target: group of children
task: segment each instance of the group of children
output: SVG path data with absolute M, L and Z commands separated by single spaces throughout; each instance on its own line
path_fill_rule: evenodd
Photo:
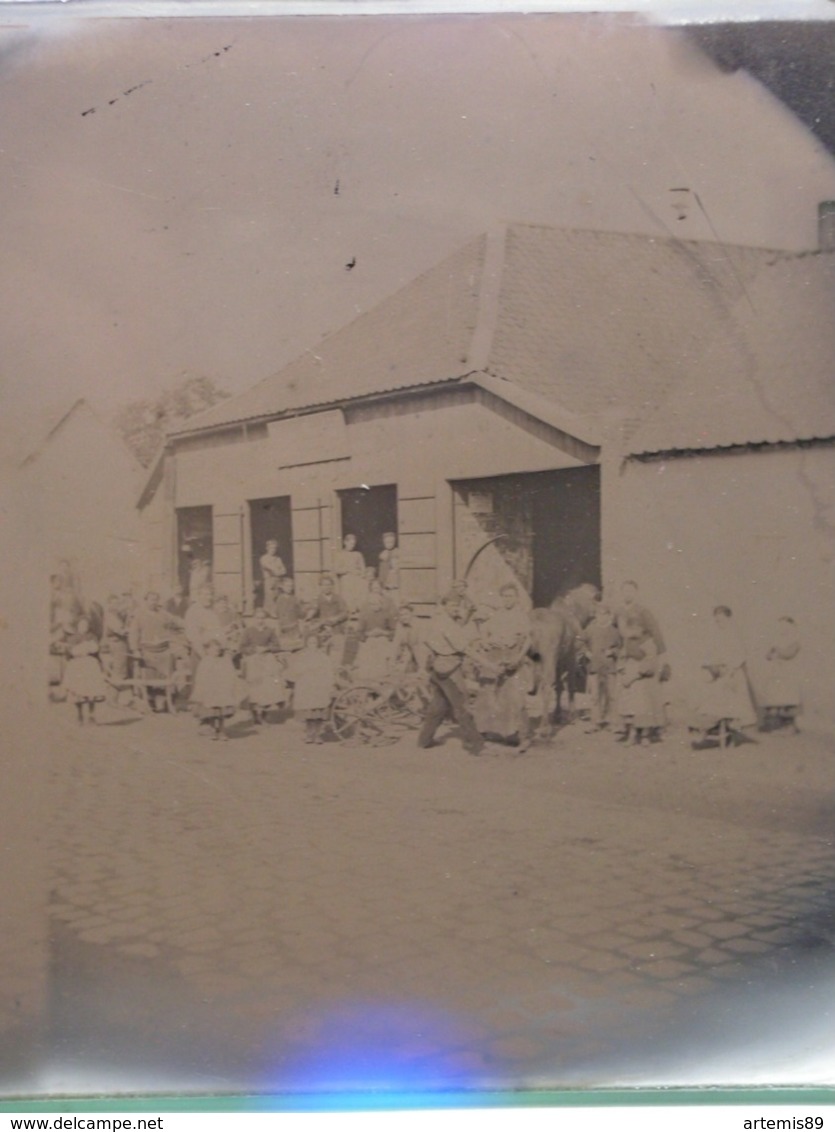
M 195 588 L 191 574 L 188 595 L 177 585 L 166 602 L 154 591 L 139 601 L 130 594 L 111 594 L 104 609 L 96 603 L 86 608 L 76 589 L 53 578 L 50 658 L 52 663 L 51 683 L 60 690 L 54 694 L 76 704 L 79 723 L 96 722 L 96 704 L 120 694 L 134 695 L 137 687 L 153 712 L 188 702 L 198 719 L 203 733 L 225 741 L 227 721 L 246 703 L 255 726 L 267 721 L 269 713 L 292 714 L 304 720 L 306 740 L 319 742 L 340 674 L 349 669 L 362 679 L 382 678 L 395 664 L 415 668 L 419 661 L 412 608 L 398 606 L 399 554 L 393 534 L 384 535 L 378 572 L 363 565 L 361 574 L 344 559 L 355 554 L 353 536 L 347 536 L 334 575 L 321 575 L 315 600 L 300 602 L 292 579 L 278 554 L 278 542 L 270 540 L 261 559 L 264 601 L 248 618 L 235 611 L 225 595 L 215 595 L 207 576 Z M 347 576 L 362 580 L 362 586 L 341 586 Z

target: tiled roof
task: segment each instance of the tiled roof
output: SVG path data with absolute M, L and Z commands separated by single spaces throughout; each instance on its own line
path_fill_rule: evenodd
M 178 435 L 379 393 L 428 384 L 457 377 L 466 370 L 467 353 L 477 318 L 485 239 L 480 237 L 323 341 L 279 372 L 240 394 L 214 406 L 190 419 Z
M 697 367 L 690 367 L 674 390 L 634 434 L 628 447 L 632 455 L 835 438 L 835 254 L 815 254 L 774 260 L 764 266 L 748 290 L 748 300 L 737 308 L 734 323 L 713 336 Z
M 757 271 L 775 254 L 763 250 L 603 232 L 570 231 L 515 224 L 508 232 L 498 318 L 489 363 L 490 371 L 554 400 L 582 415 L 617 409 L 625 415 L 641 417 L 700 355 L 717 328 L 734 322 L 736 311 Z
M 598 436 L 602 419 L 613 414 L 630 424 L 632 453 L 749 442 L 821 428 L 831 375 L 827 368 L 834 356 L 831 257 L 662 238 L 514 224 L 492 236 L 478 238 L 257 386 L 192 418 L 177 436 L 376 395 L 473 377 L 479 367 L 508 400 L 527 397 L 545 420 L 547 405 L 578 428 L 577 436 Z M 764 407 L 759 395 L 769 382 L 788 411 Z M 805 370 L 808 393 L 798 398 L 787 375 Z

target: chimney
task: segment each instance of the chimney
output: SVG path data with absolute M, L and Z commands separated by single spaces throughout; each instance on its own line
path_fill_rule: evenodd
M 835 200 L 821 201 L 818 206 L 818 247 L 821 252 L 835 252 Z

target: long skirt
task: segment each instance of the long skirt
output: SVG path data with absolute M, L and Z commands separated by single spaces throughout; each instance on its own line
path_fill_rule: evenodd
M 528 661 L 524 661 L 515 672 L 494 677 L 482 675 L 477 676 L 478 687 L 472 707 L 473 716 L 478 731 L 485 735 L 494 735 L 506 739 L 516 736 L 523 738 L 527 735 L 530 726 L 528 708 L 533 681 L 532 667 Z
M 283 670 L 281 664 L 272 653 L 257 653 L 244 657 L 243 668 L 249 702 L 255 707 L 266 708 L 284 704 L 288 697 L 287 685 L 283 678 Z
M 218 657 L 205 657 L 200 660 L 197 668 L 192 696 L 195 713 L 202 719 L 220 716 L 227 717 L 235 714 L 244 696 L 244 689 L 228 655 Z
M 103 701 L 106 697 L 106 686 L 100 663 L 95 656 L 89 656 L 73 657 L 68 661 L 64 675 L 63 685 L 70 699 L 75 703 Z
M 665 718 L 660 688 L 656 675 L 640 676 L 627 685 L 620 684 L 618 703 L 618 710 L 623 719 L 637 728 L 656 728 L 664 726 Z
M 740 728 L 751 726 L 757 722 L 757 717 L 744 668 L 738 668 L 720 675 L 705 686 L 697 706 L 697 717 L 703 721 L 712 720 L 714 724 L 726 719 L 732 726 Z

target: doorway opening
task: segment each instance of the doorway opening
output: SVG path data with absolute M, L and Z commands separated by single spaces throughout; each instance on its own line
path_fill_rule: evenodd
M 503 583 L 514 582 L 529 595 L 533 606 L 547 606 L 556 597 L 581 584 L 601 585 L 600 470 L 596 464 L 568 469 L 484 478 L 454 483 L 455 572 L 458 577 L 466 577 L 472 591 L 484 600 L 494 602 Z
M 293 555 L 291 501 L 290 496 L 282 496 L 249 501 L 250 536 L 251 544 L 251 579 L 254 608 L 264 603 L 264 587 L 260 560 L 266 549 L 266 543 L 274 539 L 278 544 L 278 555 L 281 559 L 288 575 L 293 576 Z
M 190 594 L 204 582 L 210 580 L 213 566 L 213 512 L 211 506 L 177 508 L 177 578 L 185 593 Z
M 367 567 L 378 568 L 380 551 L 383 547 L 383 534 L 387 532 L 398 533 L 397 485 L 384 485 L 348 489 L 339 492 L 341 507 L 341 537 L 352 532 L 357 538 L 357 550 L 362 554 Z

